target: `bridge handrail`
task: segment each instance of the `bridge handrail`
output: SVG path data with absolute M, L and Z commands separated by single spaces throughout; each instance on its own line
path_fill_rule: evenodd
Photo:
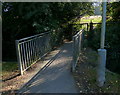
M 81 52 L 82 42 L 83 38 L 83 34 L 84 30 L 80 30 L 78 33 L 73 36 L 73 57 L 72 68 L 72 72 L 74 72 L 79 58 Z
M 33 36 L 27 37 L 17 40 L 17 41 L 21 42 L 19 41 L 22 41 L 34 38 L 40 36 L 42 36 L 51 32 L 47 32 L 43 33 L 37 34 Z
M 51 32 L 45 32 L 47 33 L 43 33 L 28 37 L 18 40 L 15 41 L 16 45 L 16 50 L 18 62 L 21 75 L 23 75 L 23 72 L 27 70 L 29 68 L 40 59 L 46 55 L 52 48 L 51 43 L 52 43 L 51 40 L 52 39 L 51 36 Z

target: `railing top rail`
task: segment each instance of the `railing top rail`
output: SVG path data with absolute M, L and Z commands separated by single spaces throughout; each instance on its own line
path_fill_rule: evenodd
M 105 22 L 108 24 L 120 23 L 119 21 L 115 22 L 115 21 L 111 22 Z M 85 23 L 73 24 L 71 25 L 79 25 L 90 24 L 90 21 L 89 23 Z M 92 24 L 103 24 L 101 22 L 95 23 L 97 22 L 92 22 Z
M 28 40 L 39 36 L 43 36 L 43 35 L 51 33 L 52 32 L 44 32 L 46 33 L 41 33 L 36 35 L 24 38 L 17 40 L 18 42 Z
M 84 29 L 81 30 L 76 34 L 72 37 L 75 37 L 77 36 L 84 31 Z
M 82 23 L 78 24 L 71 24 L 74 25 L 79 25 L 88 24 L 90 23 Z

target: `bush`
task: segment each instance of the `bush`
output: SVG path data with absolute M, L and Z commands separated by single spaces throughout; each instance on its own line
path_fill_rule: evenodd
M 120 65 L 120 43 L 119 45 L 120 31 L 119 33 L 120 29 L 120 22 L 113 23 L 111 22 L 107 22 L 106 30 L 105 45 L 105 49 L 107 49 L 107 62 L 106 67 L 110 70 L 112 71 L 120 74 L 120 69 L 119 71 Z M 92 30 L 94 31 L 94 35 L 95 35 L 92 39 L 91 41 L 88 41 L 90 45 L 89 46 L 97 51 L 98 48 L 99 50 L 100 46 L 100 38 L 101 34 L 100 30 L 101 32 L 101 27 L 99 24 L 96 29 Z

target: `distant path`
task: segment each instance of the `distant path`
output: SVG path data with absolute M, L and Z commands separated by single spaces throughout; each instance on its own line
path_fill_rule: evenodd
M 20 93 L 78 93 L 77 90 L 76 85 L 75 87 L 75 82 L 72 75 L 71 74 L 70 70 L 71 66 L 72 56 L 72 42 L 68 42 L 70 43 L 66 43 L 61 47 L 60 48 L 59 54 L 58 52 L 55 57 L 50 60 L 49 61 L 47 66 L 46 66 L 47 68 L 39 72 L 29 84 L 29 85 L 26 86 L 21 89 L 20 88 Z

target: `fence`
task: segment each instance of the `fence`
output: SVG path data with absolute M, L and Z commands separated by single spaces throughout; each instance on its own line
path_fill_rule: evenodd
M 81 46 L 83 38 L 83 34 L 84 30 L 80 30 L 77 34 L 73 36 L 73 57 L 72 70 L 74 72 L 76 66 L 78 61 L 78 59 L 80 55 L 82 44 Z
M 23 72 L 27 70 L 30 66 L 37 62 L 40 58 L 44 57 L 52 48 L 50 41 L 51 41 L 51 32 L 47 32 L 45 33 L 40 34 L 33 36 L 29 37 L 18 40 L 16 40 L 16 46 L 17 56 L 19 64 L 19 68 L 21 73 L 22 76 L 23 74 Z
M 89 23 L 82 23 L 80 24 L 74 24 L 70 25 L 72 26 L 72 30 L 73 34 L 72 32 L 73 35 L 76 34 L 77 31 L 83 29 L 86 31 L 89 31 L 90 25 Z

